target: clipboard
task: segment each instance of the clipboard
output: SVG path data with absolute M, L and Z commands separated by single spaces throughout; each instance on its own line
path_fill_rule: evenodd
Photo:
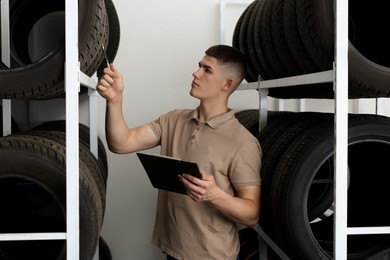
M 165 190 L 182 194 L 186 194 L 186 191 L 183 185 L 179 180 L 177 174 L 187 173 L 199 178 L 201 178 L 199 169 L 197 164 L 193 162 L 184 161 L 177 158 L 159 155 L 154 154 L 154 155 L 142 153 L 136 153 L 143 166 L 149 178 L 151 183 L 154 188 L 159 189 Z

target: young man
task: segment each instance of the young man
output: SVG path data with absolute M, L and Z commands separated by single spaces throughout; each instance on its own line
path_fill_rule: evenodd
M 186 161 L 197 162 L 201 172 L 201 180 L 185 173 L 177 176 L 187 190 L 187 195 L 159 190 L 157 210 L 152 242 L 166 254 L 168 259 L 196 260 L 201 259 L 236 259 L 239 252 L 239 241 L 236 223 L 252 227 L 258 222 L 260 211 L 260 183 L 261 149 L 258 140 L 244 128 L 234 116 L 234 111 L 228 108 L 228 99 L 245 77 L 246 65 L 244 55 L 238 50 L 226 45 L 217 45 L 209 48 L 199 63 L 199 67 L 193 74 L 190 95 L 201 101 L 196 109 L 174 110 L 162 115 L 154 121 L 134 128 L 128 128 L 122 113 L 123 92 L 124 86 L 122 76 L 113 64 L 104 70 L 104 75 L 99 79 L 97 90 L 106 100 L 106 136 L 109 149 L 115 153 L 131 153 L 161 145 L 161 155 L 178 157 Z

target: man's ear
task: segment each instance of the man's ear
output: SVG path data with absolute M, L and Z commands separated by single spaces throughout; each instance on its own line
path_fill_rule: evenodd
M 227 79 L 226 77 L 226 81 L 223 88 L 225 89 L 223 90 L 229 91 L 233 88 L 234 80 L 232 77 L 228 77 Z

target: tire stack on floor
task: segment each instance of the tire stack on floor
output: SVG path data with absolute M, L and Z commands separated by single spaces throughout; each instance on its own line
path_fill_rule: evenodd
M 315 112 L 286 112 L 268 111 L 268 125 L 259 131 L 259 109 L 237 111 L 236 116 L 241 123 L 258 138 L 263 150 L 261 175 L 262 179 L 261 216 L 259 223 L 262 228 L 291 259 L 333 259 L 334 237 L 334 140 L 334 114 Z M 243 12 L 236 25 L 233 37 L 233 45 L 244 52 L 248 60 L 248 82 L 257 81 L 259 75 L 265 80 L 299 75 L 332 69 L 334 57 L 334 27 L 333 1 L 317 0 L 255 0 Z M 387 201 L 390 196 L 388 185 L 390 181 L 387 165 L 387 156 L 390 152 L 390 117 L 367 114 L 348 114 L 348 216 L 347 223 L 349 227 L 367 227 L 390 226 L 390 213 L 382 201 Z M 388 97 L 390 93 L 390 58 L 385 34 L 381 30 L 381 26 L 389 25 L 385 6 L 381 4 L 369 4 L 358 1 L 349 1 L 349 98 L 367 98 Z M 365 235 L 348 236 L 347 259 L 390 259 L 390 234 L 369 234 Z M 333 84 L 323 84 L 274 88 L 269 89 L 269 96 L 283 99 L 298 98 L 330 99 L 334 98 Z
M 334 115 L 326 113 L 306 112 L 271 112 L 269 118 L 267 126 L 260 131 L 256 135 L 262 146 L 263 152 L 261 176 L 262 184 L 261 219 L 259 223 L 263 229 L 282 249 L 291 259 L 333 259 L 333 236 L 334 213 L 333 209 L 334 167 Z M 383 116 L 363 114 L 349 114 L 348 160 L 348 226 L 353 227 L 378 226 L 390 226 L 390 213 L 382 204 L 390 195 L 388 188 L 390 177 L 387 173 L 387 155 L 390 151 L 390 118 Z M 348 237 L 348 259 L 368 259 L 390 247 L 390 235 L 384 234 L 375 234 Z M 236 116 L 249 130 L 258 127 L 258 110 L 239 111 Z
M 0 204 L 2 208 L 0 216 L 0 233 L 66 232 L 66 140 L 65 120 L 48 121 L 31 129 L 20 131 L 12 117 L 12 134 L 0 138 Z M 0 98 L 15 100 L 46 100 L 64 97 L 65 27 L 65 1 L 42 1 L 15 0 L 10 2 L 10 69 L 1 61 L 0 66 Z M 106 196 L 106 186 L 108 175 L 106 149 L 98 136 L 98 158 L 90 150 L 89 127 L 79 123 L 79 160 L 80 234 L 80 259 L 92 260 L 99 244 L 100 260 L 111 260 L 109 247 L 100 235 L 105 212 Z M 101 75 L 106 63 L 102 52 L 101 45 L 105 46 L 109 60 L 114 61 L 118 49 L 120 34 L 119 20 L 112 0 L 82 0 L 78 2 L 79 12 L 79 52 L 80 70 L 88 76 Z M 0 259 L 66 259 L 66 240 L 28 241 L 1 241 L 0 246 Z M 86 94 L 88 89 L 83 86 L 66 86 L 80 88 L 80 95 Z

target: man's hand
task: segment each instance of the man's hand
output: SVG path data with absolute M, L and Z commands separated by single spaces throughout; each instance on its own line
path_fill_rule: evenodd
M 186 173 L 179 175 L 179 179 L 185 187 L 190 198 L 196 201 L 211 201 L 217 197 L 218 192 L 221 192 L 220 188 L 215 184 L 214 176 L 203 173 L 201 173 L 201 179 L 195 177 Z
M 103 71 L 104 74 L 101 76 L 97 84 L 96 89 L 100 95 L 108 101 L 115 101 L 122 98 L 123 90 L 124 89 L 123 78 L 122 74 L 117 70 L 113 64 L 110 64 L 110 67 L 105 68 Z
M 201 173 L 201 179 L 185 173 L 179 175 L 179 179 L 185 187 L 188 195 L 192 200 L 197 202 L 206 201 L 210 203 L 228 218 L 234 222 L 242 224 L 246 226 L 254 226 L 258 222 L 260 211 L 260 186 L 252 186 L 236 187 L 237 196 L 233 196 L 225 192 L 216 185 L 214 176 L 203 173 Z

